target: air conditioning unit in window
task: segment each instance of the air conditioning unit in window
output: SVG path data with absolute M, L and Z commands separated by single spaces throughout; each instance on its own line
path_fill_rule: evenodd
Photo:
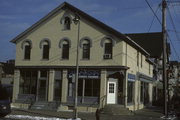
M 111 59 L 112 57 L 112 55 L 110 54 L 104 54 L 104 59 Z

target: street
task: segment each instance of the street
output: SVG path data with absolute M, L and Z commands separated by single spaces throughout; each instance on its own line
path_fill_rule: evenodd
M 15 109 L 17 110 L 12 110 L 12 113 L 8 115 L 4 118 L 0 118 L 0 120 L 41 120 L 73 120 L 73 112 L 58 112 L 52 111 L 34 110 L 23 110 Z M 134 115 L 116 115 L 104 114 L 100 114 L 100 120 L 163 120 L 161 117 L 163 116 L 161 108 L 144 108 L 146 109 L 139 110 L 135 112 L 134 111 Z M 96 118 L 95 113 L 94 113 L 80 112 L 82 113 L 78 113 L 78 117 L 82 119 L 77 119 L 80 120 L 96 120 Z M 176 120 L 173 118 L 169 120 Z

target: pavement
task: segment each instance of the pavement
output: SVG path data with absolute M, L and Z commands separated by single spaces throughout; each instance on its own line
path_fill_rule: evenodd
M 154 107 L 150 107 L 152 108 L 146 108 L 133 112 L 133 115 L 120 115 L 102 114 L 101 112 L 100 116 L 100 120 L 162 120 L 161 116 L 162 117 L 163 116 L 162 112 L 162 108 Z M 27 110 L 17 109 L 13 109 L 10 115 L 28 115 L 33 116 L 50 117 L 65 118 L 65 119 L 69 118 L 73 118 L 74 114 L 72 111 L 60 112 L 53 111 L 35 110 Z M 79 114 L 78 112 L 78 117 L 82 119 L 83 120 L 96 120 L 96 114 L 94 113 L 80 112 Z

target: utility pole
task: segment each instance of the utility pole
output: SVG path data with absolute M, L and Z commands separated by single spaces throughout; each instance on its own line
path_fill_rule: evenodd
M 76 59 L 76 68 L 75 83 L 75 91 L 74 106 L 74 118 L 77 119 L 78 117 L 77 105 L 78 101 L 78 85 L 79 71 L 79 41 L 80 27 L 80 17 L 76 14 L 75 13 L 75 18 L 73 20 L 75 24 L 78 24 L 77 29 L 78 29 L 77 32 L 77 47 L 76 56 L 77 54 Z
M 166 27 L 166 9 L 167 5 L 166 0 L 162 0 L 162 26 L 163 42 L 163 86 L 164 102 L 164 112 L 165 118 L 168 118 L 167 103 L 167 78 L 166 69 L 167 53 L 166 48 L 167 42 Z

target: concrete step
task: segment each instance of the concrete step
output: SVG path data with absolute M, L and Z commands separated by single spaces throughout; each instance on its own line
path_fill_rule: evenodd
M 133 115 L 133 112 L 128 109 L 129 108 L 124 108 L 124 106 L 120 105 L 106 105 L 103 109 L 101 113 L 104 114 L 118 115 Z
M 35 102 L 30 108 L 30 109 L 39 110 L 37 109 L 44 110 L 57 110 L 58 106 L 58 103 L 54 102 Z

